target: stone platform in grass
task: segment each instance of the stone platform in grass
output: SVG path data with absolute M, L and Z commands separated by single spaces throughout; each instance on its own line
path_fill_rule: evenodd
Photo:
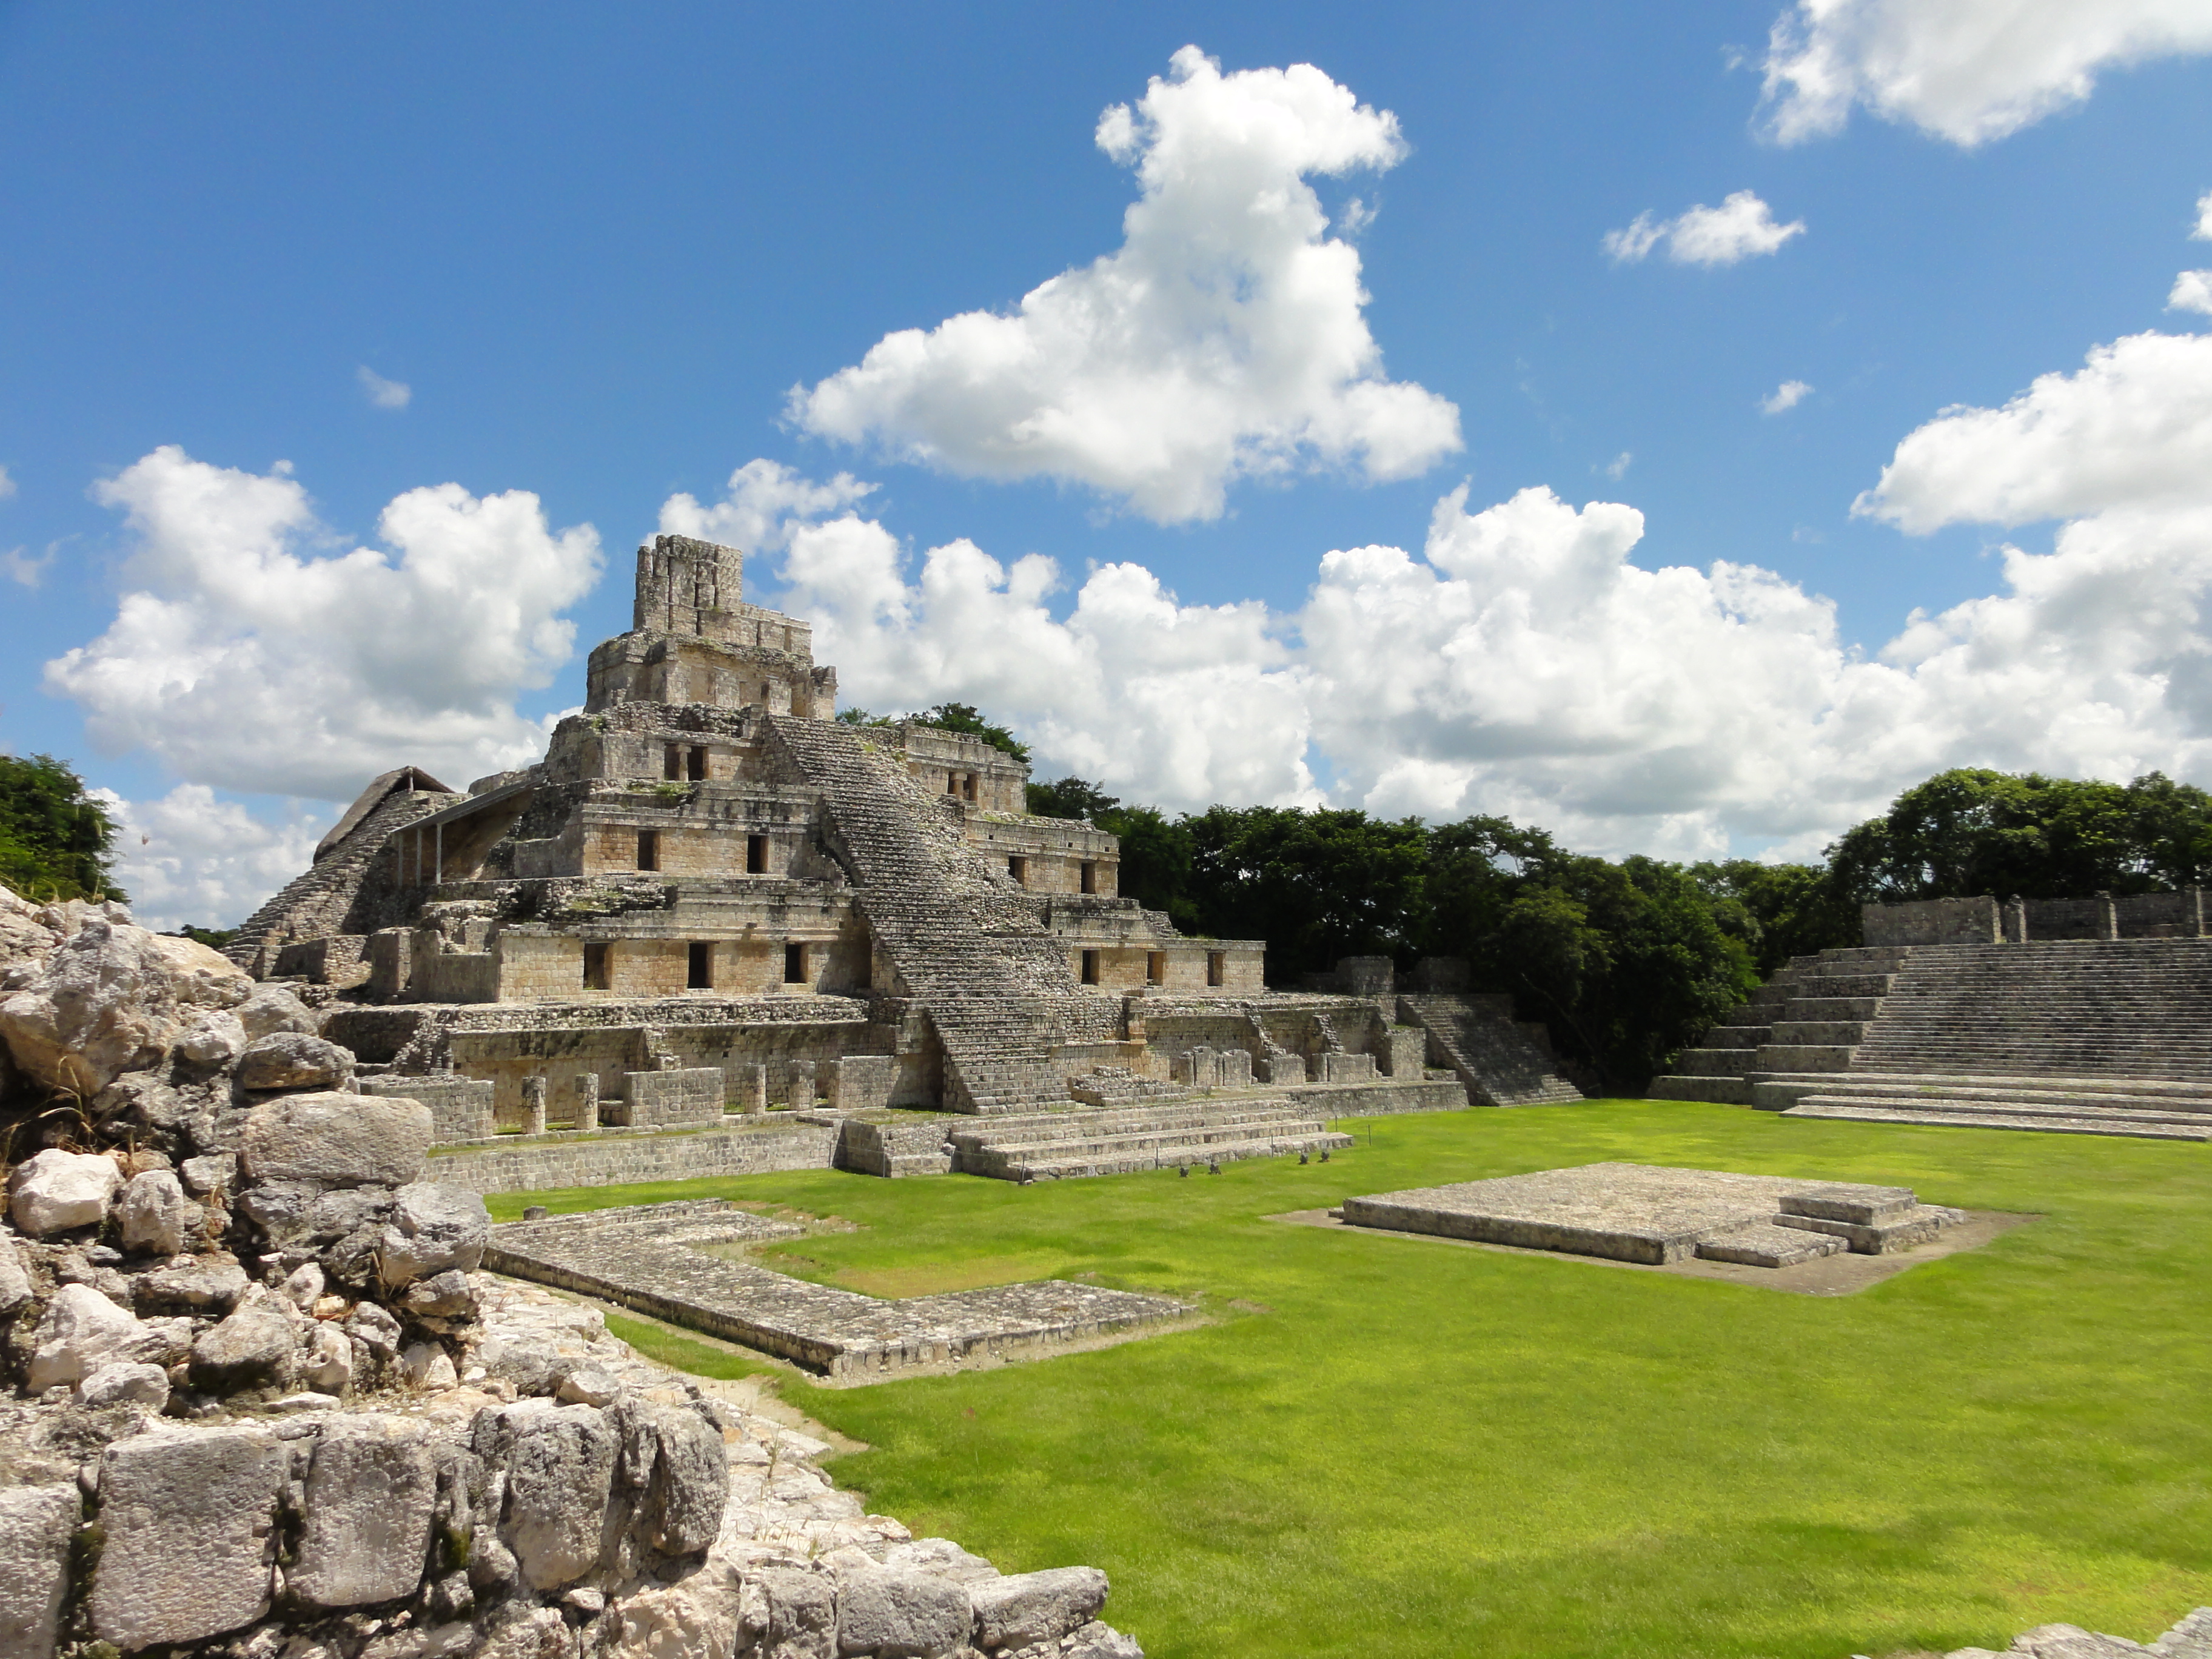
M 495 1227 L 483 1259 L 486 1268 L 599 1297 L 793 1362 L 839 1381 L 873 1381 L 906 1371 L 1027 1358 L 1188 1319 L 1197 1310 L 1172 1300 L 1054 1279 L 891 1301 L 797 1279 L 758 1265 L 707 1253 L 698 1245 L 758 1243 L 803 1235 L 803 1229 L 711 1200 L 605 1210 Z
M 1661 1265 L 1696 1259 L 1782 1269 L 1841 1252 L 1881 1255 L 1912 1249 L 1966 1219 L 1965 1212 L 1920 1204 L 1909 1188 L 1607 1162 L 1566 1169 L 1345 1200 L 1340 1219 L 1351 1225 Z

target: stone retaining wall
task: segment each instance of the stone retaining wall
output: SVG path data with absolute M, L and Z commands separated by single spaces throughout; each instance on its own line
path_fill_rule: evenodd
M 678 1181 L 833 1167 L 838 1129 L 817 1123 L 777 1122 L 764 1125 L 655 1135 L 627 1135 L 477 1149 L 450 1149 L 433 1155 L 425 1180 L 485 1194 L 532 1191 L 571 1187 Z
M 1469 1105 L 1465 1090 L 1456 1080 L 1413 1080 L 1410 1079 L 1342 1085 L 1322 1083 L 1292 1087 L 1285 1091 L 1291 1103 L 1325 1121 L 1350 1117 L 1462 1109 Z

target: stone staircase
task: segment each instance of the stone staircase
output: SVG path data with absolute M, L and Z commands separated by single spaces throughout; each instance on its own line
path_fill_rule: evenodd
M 1580 1090 L 1556 1073 L 1549 1057 L 1507 1018 L 1480 1006 L 1481 999 L 1447 994 L 1401 994 L 1397 1000 L 1400 1022 L 1419 1026 L 1427 1035 L 1430 1060 L 1449 1066 L 1466 1089 L 1472 1104 L 1495 1107 L 1577 1102 L 1584 1098 Z
M 260 907 L 241 926 L 222 954 L 258 978 L 274 971 L 279 950 L 291 940 L 332 937 L 349 932 L 346 924 L 375 861 L 393 834 L 465 797 L 451 793 L 396 792 L 386 796 L 349 835 Z M 356 918 L 358 931 L 371 931 L 380 920 Z
M 947 1108 L 973 1112 L 1007 1112 L 1066 1097 L 1065 1075 L 1050 1054 L 1058 1042 L 1101 1040 L 1097 1032 L 1119 1018 L 1112 1000 L 1082 993 L 1061 945 L 1042 927 L 1025 890 L 970 851 L 950 806 L 916 786 L 903 766 L 877 758 L 854 731 L 835 722 L 772 715 L 769 727 L 784 756 L 806 781 L 823 792 L 834 848 L 855 880 L 857 903 L 900 980 L 929 1018 L 945 1053 Z
M 1802 1116 L 2199 1140 L 2212 1139 L 2212 941 L 2182 939 L 1866 947 L 1792 960 L 1731 1019 L 1680 1056 L 1676 1074 L 1653 1081 L 1654 1097 L 1723 1101 Z
M 1328 1152 L 1352 1146 L 1352 1136 L 1333 1132 L 1283 1097 L 1187 1096 L 1102 1108 L 1076 1106 L 1060 1110 L 995 1116 L 975 1126 L 957 1125 L 949 1130 L 956 1170 L 1020 1182 L 1115 1174 L 1303 1152 Z

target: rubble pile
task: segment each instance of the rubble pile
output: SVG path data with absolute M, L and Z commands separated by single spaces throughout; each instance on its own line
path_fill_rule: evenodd
M 32 906 L 0 887 L 0 1121 L 11 1133 L 0 1267 L 0 1652 L 13 1659 L 221 1655 L 231 1659 L 841 1659 L 857 1655 L 1142 1659 L 1138 1645 L 1097 1621 L 1106 1577 L 1086 1566 L 1008 1577 L 945 1540 L 919 1540 L 832 1486 L 811 1461 L 829 1449 L 637 1358 L 590 1310 L 479 1272 L 489 1222 L 480 1196 L 424 1181 L 432 1114 L 416 1101 L 355 1093 L 353 1054 L 319 1036 L 315 1011 L 199 945 L 137 928 L 118 904 Z

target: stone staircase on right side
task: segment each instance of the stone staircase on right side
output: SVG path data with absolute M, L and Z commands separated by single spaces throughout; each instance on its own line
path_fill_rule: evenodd
M 1733 1018 L 1680 1057 L 1675 1074 L 1654 1080 L 1654 1097 L 1723 1101 L 1808 1117 L 2201 1140 L 2212 1137 L 2212 939 L 2184 938 L 1894 945 L 1832 951 L 1791 961 Z

